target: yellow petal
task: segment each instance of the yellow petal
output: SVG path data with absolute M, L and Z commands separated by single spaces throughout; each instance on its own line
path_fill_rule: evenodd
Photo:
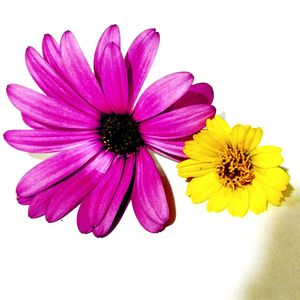
M 264 191 L 254 178 L 252 184 L 247 186 L 248 191 L 249 203 L 249 207 L 254 213 L 258 214 L 266 210 L 267 208 L 267 200 Z
M 178 169 L 181 168 L 192 165 L 197 164 L 198 164 L 198 161 L 197 160 L 187 159 L 177 164 L 177 167 Z
M 228 205 L 228 209 L 229 213 L 233 216 L 238 216 L 243 217 L 247 212 L 249 208 L 248 190 L 244 187 L 243 188 L 239 188 L 234 191 L 233 194 L 230 204 Z
M 200 203 L 206 200 L 219 191 L 222 186 L 220 182 L 214 182 L 209 186 L 204 189 L 199 193 L 191 196 L 192 202 L 196 203 Z
M 204 165 L 195 160 L 189 159 L 186 160 L 181 162 L 177 164 L 178 171 L 178 175 L 185 178 L 198 177 L 202 176 L 212 171 L 212 169 L 208 167 L 204 164 Z
M 265 168 L 270 168 L 279 166 L 283 161 L 283 158 L 281 154 L 281 148 L 273 146 L 262 146 L 257 148 L 250 153 L 251 161 L 253 165 L 258 167 Z
M 254 170 L 255 176 L 258 180 L 264 184 L 269 186 L 279 191 L 283 191 L 285 190 L 287 186 L 289 181 L 289 177 L 287 173 L 281 168 L 280 167 L 270 168 L 261 168 L 255 167 Z
M 281 191 L 276 190 L 264 184 L 260 181 L 257 179 L 258 184 L 259 184 L 264 192 L 265 196 L 267 201 L 276 206 L 280 206 L 281 204 L 281 200 L 283 196 Z
M 251 128 L 252 127 L 248 126 L 238 124 L 233 127 L 231 133 L 232 146 L 235 148 L 242 149 L 244 149 L 244 145 L 245 139 L 248 133 Z
M 218 156 L 218 154 L 216 151 L 212 151 L 208 149 L 203 147 L 194 141 L 188 141 L 187 143 L 186 141 L 183 151 L 185 152 L 190 151 L 196 153 L 199 157 L 204 156 L 213 157 L 213 158 Z
M 229 133 L 231 130 L 230 126 L 228 124 L 224 119 L 219 116 L 216 116 L 212 119 L 207 119 L 206 124 L 208 130 L 217 132 L 218 133 L 221 128 L 224 132 Z
M 191 189 L 191 193 L 196 194 L 202 192 L 202 190 L 219 181 L 218 178 L 217 174 L 214 172 L 210 172 L 210 173 L 198 178 L 193 178 L 190 182 L 189 184 Z
M 219 153 L 219 152 L 223 152 L 224 148 L 227 146 L 226 141 L 223 140 L 214 132 L 206 130 L 202 130 L 200 133 L 193 136 L 194 140 L 198 143 L 197 144 L 211 151 Z
M 188 146 L 184 148 L 183 151 L 187 156 L 194 160 L 196 160 L 200 162 L 214 162 L 218 160 L 218 157 L 208 156 L 203 154 L 203 152 L 199 151 L 198 151 L 194 149 L 189 146 Z
M 189 152 L 193 152 L 194 154 L 192 155 L 196 155 L 197 159 L 198 158 L 200 158 L 200 160 L 204 160 L 200 157 L 207 157 L 210 159 L 218 157 L 222 153 L 220 152 L 218 153 L 214 151 L 212 151 L 206 148 L 202 147 L 198 145 L 197 147 L 193 145 L 188 144 L 184 146 L 183 151 L 187 153 Z
M 255 156 L 260 154 L 271 153 L 281 153 L 282 149 L 281 148 L 276 146 L 267 145 L 265 146 L 261 146 L 257 148 L 252 151 L 251 150 L 250 157 Z
M 263 130 L 260 128 L 250 128 L 246 136 L 245 137 L 244 146 L 244 150 L 248 153 L 249 153 L 258 146 L 260 142 L 263 135 Z
M 191 169 L 190 171 L 184 170 L 179 170 L 178 175 L 181 177 L 185 178 L 200 177 L 205 175 L 209 173 L 214 169 L 210 168 L 212 169 L 200 169 L 199 167 L 199 169 L 192 171 Z
M 211 120 L 212 119 L 207 119 L 206 125 L 208 130 L 213 132 L 222 140 L 226 141 L 227 144 L 231 145 L 231 141 L 229 135 L 231 129 L 227 122 L 222 118 L 219 116 L 215 116 L 215 118 Z
M 200 170 L 206 170 L 211 168 L 212 164 L 210 163 L 202 163 L 197 161 L 195 164 L 187 165 L 182 167 L 180 166 L 178 167 L 179 171 L 181 171 L 185 172 L 191 170 L 191 171 Z
M 213 211 L 215 212 L 219 212 L 223 210 L 227 207 L 231 200 L 233 195 L 233 191 L 231 189 L 224 186 L 220 186 L 222 187 L 208 199 L 207 210 L 211 212 Z
M 187 195 L 189 196 L 196 195 L 200 194 L 211 186 L 218 183 L 219 182 L 217 174 L 215 172 L 211 172 L 201 177 L 195 178 L 194 178 L 189 182 L 187 190 Z
M 186 167 L 182 167 L 180 168 L 179 166 L 179 171 L 187 172 L 190 171 L 196 171 L 200 169 L 200 167 L 201 163 L 197 162 L 197 163 L 190 165 L 184 166 Z

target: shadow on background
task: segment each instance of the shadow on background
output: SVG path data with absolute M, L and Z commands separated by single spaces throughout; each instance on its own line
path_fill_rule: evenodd
M 264 254 L 263 261 L 259 269 L 252 272 L 251 277 L 245 288 L 243 295 L 243 300 L 295 300 L 300 299 L 300 197 L 294 193 L 284 204 L 285 208 L 280 212 L 271 225 L 271 231 L 268 227 L 268 238 L 267 245 L 264 250 Z M 293 190 L 290 185 L 288 192 L 291 194 Z
M 43 160 L 47 159 L 56 154 L 57 153 L 28 153 L 29 156 L 35 159 L 43 161 L 41 160 Z

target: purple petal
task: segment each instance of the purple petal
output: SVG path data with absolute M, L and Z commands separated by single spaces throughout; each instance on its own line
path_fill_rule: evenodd
M 28 197 L 33 195 L 43 190 L 44 190 L 62 180 L 80 168 L 89 160 L 98 153 L 101 149 L 100 143 L 91 142 L 87 142 L 87 143 L 78 147 L 64 151 L 42 162 L 36 166 L 28 172 L 23 176 L 18 184 L 17 189 L 17 195 L 20 197 Z
M 82 202 L 78 211 L 77 222 L 78 227 L 81 233 L 88 233 L 92 232 L 97 225 L 102 221 L 109 208 L 114 196 L 120 181 L 123 169 L 124 163 L 124 159 L 120 158 L 115 161 L 102 178 L 95 188 Z
M 141 33 L 133 42 L 128 50 L 127 54 L 125 59 L 126 63 L 129 81 L 129 94 L 130 112 L 133 107 L 136 99 L 145 80 L 155 58 L 159 45 L 159 33 L 154 30 L 156 29 L 148 29 Z
M 167 110 L 169 111 L 181 108 L 188 106 L 202 104 L 211 104 L 213 100 L 214 96 L 214 93 L 212 88 L 209 84 L 205 83 L 199 83 L 192 85 L 188 91 L 177 101 Z
M 31 203 L 32 201 L 32 197 L 17 197 L 17 200 L 19 204 L 23 205 L 27 205 Z
M 26 63 L 29 71 L 31 75 L 40 88 L 50 97 L 61 101 L 69 106 L 74 107 L 86 114 L 92 116 L 96 119 L 99 115 L 99 111 L 92 106 L 84 100 L 71 88 L 69 84 L 54 71 L 51 67 L 39 54 L 34 48 L 30 47 L 26 49 Z
M 112 42 L 108 43 L 103 52 L 102 58 L 100 64 L 100 75 L 102 82 L 102 86 L 105 96 L 109 100 L 110 106 L 114 113 L 120 114 L 124 114 L 128 112 L 128 85 L 127 74 L 124 60 L 121 52 L 119 46 Z
M 123 213 L 123 210 L 128 206 L 121 207 L 125 204 L 124 200 L 128 194 L 128 190 L 131 182 L 132 182 L 132 178 L 134 169 L 134 164 L 135 160 L 133 156 L 131 156 L 126 159 L 124 168 L 120 182 L 116 192 L 105 215 L 99 225 L 95 228 L 93 232 L 96 237 L 103 237 L 107 235 L 113 228 L 116 224 L 121 209 Z
M 78 205 L 84 197 L 86 195 L 94 188 L 98 181 L 104 174 L 95 169 L 101 165 L 106 165 L 107 169 L 112 162 L 113 158 L 110 152 L 103 151 L 96 156 L 93 160 L 89 162 L 81 169 L 57 184 L 33 196 L 29 209 L 29 216 L 33 218 L 39 217 L 45 214 L 48 221 L 53 222 L 63 217 Z
M 91 141 L 99 139 L 99 136 L 97 132 L 89 131 L 71 131 L 45 130 L 15 130 L 7 131 L 4 135 L 6 142 L 16 149 L 28 152 L 35 153 L 44 153 L 57 152 L 71 148 L 79 144 L 87 141 Z
M 120 47 L 120 33 L 119 29 L 117 25 L 110 25 L 104 32 L 100 38 L 98 43 L 96 49 L 94 57 L 94 67 L 95 73 L 99 81 L 100 82 L 101 82 L 100 71 L 100 67 L 102 55 L 105 47 L 108 43 L 113 42 Z
M 80 47 L 73 34 L 69 31 L 66 31 L 62 37 L 61 42 L 61 52 L 62 58 L 64 65 L 66 74 L 70 82 L 78 93 L 91 104 L 102 112 L 107 113 L 112 112 L 107 104 L 100 86 L 95 77 Z
M 183 158 L 181 157 L 176 156 L 168 153 L 168 152 L 163 151 L 153 146 L 148 145 L 148 149 L 160 155 L 176 162 L 179 162 L 183 160 Z
M 153 224 L 163 225 L 161 229 L 166 226 L 170 216 L 168 204 L 160 175 L 153 159 L 146 148 L 141 148 L 136 159 L 136 168 L 135 179 L 131 197 L 134 210 L 137 217 L 142 226 L 147 230 L 152 232 L 158 229 Z
M 34 129 L 47 129 L 52 127 L 50 126 L 49 128 L 48 126 L 37 121 L 32 118 L 27 116 L 24 114 L 22 114 L 22 118 L 25 124 Z
M 135 214 L 137 217 L 141 225 L 148 231 L 152 233 L 157 233 L 161 231 L 163 231 L 166 226 L 165 224 L 159 224 L 153 221 L 149 214 L 145 213 L 144 209 L 139 201 L 136 201 L 133 207 Z
M 51 198 L 54 192 L 54 187 L 52 187 L 48 189 L 37 194 L 30 198 L 33 200 L 29 203 L 28 214 L 28 216 L 31 218 L 38 218 L 44 215 L 46 215 L 45 214 Z
M 86 115 L 74 108 L 61 103 L 61 102 L 47 96 L 43 95 L 25 87 L 18 85 L 9 85 L 7 88 L 7 94 L 12 103 L 24 114 L 30 118 L 39 122 L 55 128 L 82 129 L 96 129 L 99 125 L 99 121 Z
M 61 56 L 60 47 L 58 43 L 56 41 L 50 34 L 46 34 L 43 39 L 42 46 L 43 57 L 53 69 L 59 75 L 63 78 L 66 79 L 65 70 L 62 60 Z
M 215 114 L 215 109 L 212 105 L 200 104 L 181 108 L 162 114 L 145 121 L 140 124 L 140 131 L 144 137 L 149 137 L 161 139 L 176 139 L 191 135 L 199 131 L 206 126 L 206 118 L 213 118 Z
M 72 176 L 60 183 L 57 187 L 53 188 L 54 192 L 52 196 L 46 211 L 45 215 L 48 222 L 54 222 L 62 218 L 66 215 L 81 203 L 81 202 L 93 189 L 104 174 L 101 173 L 94 169 L 87 168 L 83 167 L 82 169 Z
M 144 137 L 144 140 L 147 146 L 154 147 L 154 149 L 157 149 L 167 154 L 178 157 L 179 158 L 186 158 L 188 157 L 184 154 L 183 149 L 185 142 L 184 140 L 163 140 L 155 138 L 149 137 Z
M 185 72 L 180 72 L 165 76 L 154 83 L 144 91 L 136 105 L 133 112 L 133 116 L 136 121 L 142 121 L 150 118 L 160 113 L 165 110 L 178 100 L 181 96 L 187 92 L 191 85 L 193 81 L 193 75 L 189 73 Z

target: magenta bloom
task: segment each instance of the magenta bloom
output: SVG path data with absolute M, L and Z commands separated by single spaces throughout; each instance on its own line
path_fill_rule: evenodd
M 19 203 L 29 205 L 29 217 L 35 218 L 45 215 L 47 222 L 54 222 L 62 218 L 79 205 L 77 221 L 79 230 L 83 233 L 93 232 L 95 236 L 102 237 L 111 232 L 122 215 L 130 198 L 136 216 L 143 227 L 150 232 L 159 232 L 167 226 L 170 216 L 170 211 L 160 173 L 148 149 L 177 161 L 187 157 L 182 151 L 185 140 L 205 126 L 205 120 L 215 115 L 215 108 L 211 105 L 213 98 L 212 88 L 206 83 L 192 85 L 193 77 L 190 73 L 181 72 L 168 75 L 158 80 L 145 90 L 138 99 L 138 95 L 155 57 L 159 43 L 159 34 L 153 29 L 145 30 L 134 40 L 124 59 L 120 50 L 120 34 L 117 25 L 112 25 L 101 36 L 95 52 L 93 73 L 74 36 L 70 31 L 65 32 L 59 45 L 49 34 L 44 36 L 42 47 L 43 56 L 30 46 L 26 51 L 26 61 L 29 72 L 45 95 L 19 85 L 12 84 L 7 87 L 7 94 L 11 101 L 21 112 L 24 120 L 33 130 L 14 130 L 6 132 L 4 137 L 11 146 L 22 151 L 42 153 L 59 152 L 56 155 L 40 163 L 24 175 L 16 189 Z

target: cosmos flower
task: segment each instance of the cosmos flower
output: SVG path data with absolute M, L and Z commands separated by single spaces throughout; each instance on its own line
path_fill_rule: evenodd
M 283 161 L 280 148 L 273 146 L 258 146 L 261 140 L 263 133 L 262 128 L 255 128 L 238 124 L 232 128 L 221 117 L 217 116 L 212 120 L 207 120 L 207 130 L 203 130 L 194 136 L 192 141 L 185 142 L 184 152 L 190 159 L 178 163 L 179 175 L 186 178 L 191 178 L 187 190 L 187 195 L 190 196 L 194 203 L 201 203 L 208 199 L 207 207 L 208 211 L 213 211 L 218 212 L 227 208 L 230 214 L 234 216 L 244 216 L 249 209 L 258 214 L 267 209 L 268 203 L 278 206 L 281 204 L 282 193 L 286 188 L 289 181 L 289 177 L 285 171 L 279 166 Z
M 81 233 L 93 232 L 95 236 L 102 237 L 110 233 L 120 219 L 130 199 L 137 218 L 143 227 L 150 232 L 159 232 L 165 228 L 170 218 L 170 209 L 161 175 L 148 149 L 177 161 L 186 157 L 182 151 L 184 142 L 188 137 L 205 126 L 206 119 L 214 116 L 216 110 L 211 104 L 213 97 L 212 87 L 204 83 L 192 85 L 193 77 L 190 73 L 181 72 L 168 75 L 153 83 L 138 97 L 141 88 L 156 55 L 159 43 L 159 34 L 153 29 L 145 30 L 134 40 L 124 59 L 120 50 L 120 34 L 117 25 L 112 25 L 105 31 L 100 39 L 95 52 L 93 73 L 73 34 L 69 31 L 65 32 L 59 45 L 49 34 L 44 36 L 42 47 L 43 56 L 30 46 L 26 51 L 26 63 L 30 73 L 45 95 L 22 86 L 13 84 L 7 87 L 7 94 L 11 101 L 21 112 L 24 120 L 33 130 L 14 130 L 6 132 L 5 139 L 13 148 L 32 153 L 58 152 L 56 155 L 44 161 L 25 174 L 18 184 L 16 190 L 19 203 L 29 205 L 29 217 L 35 218 L 45 215 L 47 222 L 54 222 L 62 218 L 80 204 L 76 222 Z

